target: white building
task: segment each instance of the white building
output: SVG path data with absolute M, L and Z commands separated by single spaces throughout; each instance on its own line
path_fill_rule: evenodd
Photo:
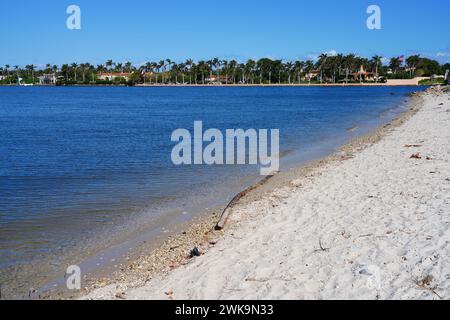
M 56 76 L 53 72 L 53 74 L 44 74 L 38 77 L 39 83 L 39 84 L 44 85 L 52 85 L 56 84 Z
M 112 81 L 116 79 L 117 78 L 123 78 L 127 81 L 128 81 L 130 76 L 131 76 L 131 73 L 101 73 L 97 74 L 98 79 L 103 80 L 107 80 Z

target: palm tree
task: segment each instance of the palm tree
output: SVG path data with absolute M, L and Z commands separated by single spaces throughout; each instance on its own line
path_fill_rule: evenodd
M 225 84 L 228 85 L 228 67 L 229 63 L 228 60 L 221 60 L 221 63 L 223 67 L 223 70 L 225 74 Z
M 158 62 L 154 62 L 152 63 L 154 71 L 155 71 L 155 84 L 158 85 L 158 79 L 160 71 L 162 65 L 162 61 Z
M 16 74 L 17 81 L 19 82 L 20 72 L 19 68 L 20 69 L 18 65 L 15 65 L 14 67 Z
M 88 62 L 80 64 L 81 70 L 81 71 L 83 74 L 83 82 L 86 82 L 86 71 L 87 71 L 91 68 L 91 64 Z
M 251 81 L 253 85 L 254 83 L 254 78 L 256 70 L 256 61 L 249 59 L 246 64 L 245 66 L 247 70 L 251 77 Z
M 105 64 L 105 65 L 109 72 L 112 72 L 112 69 L 115 64 L 113 61 L 114 60 L 109 59 L 111 60 L 107 60 Z
M 312 60 L 307 60 L 305 63 L 305 70 L 308 74 L 309 72 L 309 76 L 308 79 L 310 85 L 311 83 L 311 75 L 310 75 L 311 72 L 314 68 L 314 64 Z
M 393 70 L 394 74 L 397 73 L 397 72 L 401 65 L 401 61 L 400 57 L 394 57 L 390 59 L 390 63 L 389 65 L 392 70 Z
M 71 66 L 72 70 L 73 68 L 74 76 L 74 81 L 77 82 L 77 72 L 78 64 L 76 63 L 72 63 Z
M 209 69 L 210 71 L 210 66 L 209 62 L 210 61 L 206 62 L 202 60 L 203 61 L 199 61 L 197 66 L 202 76 L 202 83 L 204 86 L 205 82 L 205 74 Z
M 173 73 L 175 76 L 175 84 L 178 84 L 178 76 L 182 67 L 182 65 L 172 61 L 171 63 L 171 67 L 170 71 L 171 79 L 173 79 Z
M 177 68 L 180 73 L 181 73 L 182 79 L 182 83 L 184 86 L 185 82 L 185 73 L 187 70 L 186 64 L 184 63 L 179 63 L 178 65 L 177 63 Z
M 65 75 L 65 79 L 66 83 L 68 81 L 69 65 L 67 64 L 63 64 L 61 67 L 61 72 Z
M 302 83 L 301 82 L 301 73 L 303 72 L 305 65 L 306 64 L 302 61 L 295 61 L 294 66 L 294 72 L 297 76 L 298 84 Z
M 10 65 L 8 64 L 5 65 L 5 70 L 7 74 L 7 76 L 9 80 L 9 84 L 11 84 L 11 80 L 10 78 L 9 71 Z
M 128 61 L 126 62 L 125 63 L 125 71 L 129 73 L 131 73 L 133 68 L 132 63 Z
M 207 65 L 209 69 L 210 76 L 209 78 L 211 82 L 213 69 L 214 63 L 214 62 L 211 58 L 211 60 L 206 61 L 206 65 Z
M 118 72 L 123 73 L 123 64 L 121 63 L 117 63 L 116 66 L 115 71 Z
M 285 67 L 285 64 L 280 60 L 276 60 L 278 61 L 275 61 L 274 67 L 278 69 L 278 84 L 281 84 L 281 80 L 283 71 L 287 71 L 282 69 L 286 68 Z
M 375 81 L 377 84 L 379 78 L 378 69 L 382 62 L 382 57 L 378 55 L 376 55 L 372 57 L 371 61 L 372 63 L 375 67 Z
M 245 70 L 245 64 L 241 63 L 238 63 L 236 67 L 236 73 L 239 74 L 240 72 L 241 76 L 241 82 L 242 84 L 246 83 Z
M 198 82 L 198 73 L 199 67 L 198 69 L 198 64 L 195 63 L 195 61 L 192 65 L 191 69 L 194 73 L 193 77 L 194 81 L 194 82 L 197 86 Z
M 82 72 L 82 81 L 85 82 L 85 72 L 87 68 L 87 64 L 83 63 L 82 62 L 79 66 Z
M 230 67 L 233 72 L 233 83 L 235 86 L 236 82 L 236 68 L 238 64 L 238 62 L 234 59 L 230 61 L 229 64 Z
M 346 74 L 345 79 L 346 83 L 348 83 L 348 78 L 349 74 L 354 67 L 354 61 L 356 57 L 354 54 L 349 54 L 344 57 L 343 65 L 344 64 L 346 70 Z
M 185 64 L 189 71 L 189 84 L 192 84 L 192 68 L 194 64 L 194 61 L 191 59 L 187 59 L 185 63 Z
M 343 54 L 338 54 L 333 57 L 333 83 L 335 83 L 338 81 L 341 74 L 342 66 L 344 62 L 344 58 Z M 337 76 L 336 74 L 337 72 Z
M 99 72 L 105 72 L 109 70 L 102 64 L 101 64 L 99 65 L 98 65 L 96 69 L 98 73 Z
M 90 71 L 91 76 L 91 80 L 94 84 L 95 80 L 95 66 L 91 64 L 87 64 L 89 65 L 88 68 L 89 73 Z
M 288 76 L 288 83 L 291 84 L 291 74 L 294 69 L 295 64 L 291 61 L 290 61 L 285 64 L 285 71 L 287 72 Z
M 158 74 L 155 72 L 157 71 L 159 67 L 158 63 L 154 62 L 151 62 L 150 64 L 150 68 L 151 72 L 154 72 L 155 74 L 155 84 L 159 83 L 158 82 Z
M 262 58 L 257 61 L 257 66 L 259 70 L 260 82 L 261 85 L 263 83 L 265 79 L 268 79 L 269 84 L 271 84 L 272 76 L 273 65 L 274 63 L 271 59 L 267 58 Z M 268 74 L 268 78 L 263 77 Z
M 53 65 L 51 68 L 55 81 L 55 85 L 58 78 L 58 67 L 57 65 Z
M 149 65 L 150 65 L 149 68 L 150 71 L 155 74 L 155 84 L 159 83 L 158 82 L 158 73 L 156 72 L 158 69 L 158 63 L 154 62 L 150 62 Z M 151 81 L 151 76 L 150 78 L 150 83 Z
M 162 70 L 161 71 L 162 80 L 161 84 L 164 84 L 164 76 L 165 64 L 165 60 L 160 60 L 159 64 L 158 65 L 158 71 Z
M 320 81 L 322 84 L 323 80 L 323 66 L 328 58 L 328 55 L 325 53 L 321 53 L 323 54 L 319 55 L 317 64 L 318 64 L 320 72 Z
M 146 76 L 148 72 L 153 73 L 153 64 L 151 62 L 147 62 L 142 68 L 144 83 L 145 85 L 146 81 Z M 151 76 L 150 78 L 150 85 L 151 83 Z
M 420 55 L 413 55 L 409 57 L 406 60 L 409 70 L 410 74 L 410 78 L 413 78 L 415 71 L 416 68 L 420 61 Z
M 213 66 L 216 69 L 217 73 L 217 81 L 221 82 L 220 81 L 220 72 L 221 60 L 218 59 L 220 58 L 215 58 L 212 60 Z
M 168 66 L 169 70 L 171 70 L 174 64 L 174 63 L 171 59 L 167 59 L 165 60 L 166 62 L 165 71 Z M 169 77 L 168 81 L 170 81 L 170 74 L 169 72 Z
M 31 73 L 32 78 L 32 82 L 33 84 L 35 83 L 34 78 L 34 73 L 35 67 L 32 63 L 31 65 L 27 65 L 25 68 Z

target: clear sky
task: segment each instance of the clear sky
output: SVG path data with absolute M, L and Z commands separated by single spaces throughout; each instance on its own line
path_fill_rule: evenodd
M 163 1 L 143 0 L 120 1 L 116 0 L 1 0 L 0 5 L 0 64 L 20 65 L 31 64 L 41 66 L 47 63 L 56 64 L 76 62 L 102 63 L 109 58 L 119 62 L 131 61 L 136 65 L 146 61 L 168 58 L 179 62 L 187 58 L 204 59 L 215 57 L 243 60 L 250 58 L 304 59 L 316 56 L 321 52 L 355 53 L 367 57 L 377 54 L 384 56 L 419 54 L 445 62 L 450 61 L 450 1 L 444 0 L 277 0 L 167 0 Z M 372 3 L 381 7 L 382 30 L 369 30 L 366 26 L 367 15 L 366 10 Z M 81 30 L 69 30 L 66 26 L 66 9 L 73 3 L 81 8 Z

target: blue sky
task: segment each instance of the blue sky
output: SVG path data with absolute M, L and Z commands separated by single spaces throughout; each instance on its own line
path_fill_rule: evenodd
M 450 1 L 442 0 L 346 0 L 342 1 L 328 0 L 239 0 L 218 1 L 214 0 L 169 0 L 163 1 L 141 0 L 115 1 L 105 0 L 16 0 L 0 2 L 0 42 L 0 64 L 21 65 L 32 63 L 40 67 L 46 63 L 56 64 L 76 62 L 89 62 L 98 64 L 110 59 L 121 62 L 130 61 L 137 65 L 145 61 L 169 58 L 179 62 L 187 58 L 208 59 L 213 57 L 245 59 L 267 57 L 282 59 L 305 59 L 316 56 L 321 52 L 331 52 L 354 53 L 369 57 L 375 54 L 386 56 L 420 54 L 445 62 L 450 62 Z M 82 30 L 68 30 L 66 26 L 66 8 L 72 4 L 80 5 L 82 16 Z M 369 30 L 366 26 L 367 15 L 366 10 L 370 4 L 380 5 L 382 12 L 382 30 Z

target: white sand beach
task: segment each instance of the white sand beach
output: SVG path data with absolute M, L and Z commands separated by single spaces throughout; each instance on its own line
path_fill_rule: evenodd
M 429 92 L 422 95 L 421 108 L 404 123 L 389 130 L 381 139 L 358 151 L 347 152 L 340 161 L 333 161 L 317 167 L 305 176 L 292 175 L 288 182 L 252 201 L 245 201 L 235 207 L 222 237 L 200 256 L 194 258 L 166 274 L 149 279 L 139 286 L 132 286 L 122 282 L 108 285 L 90 292 L 84 299 L 369 299 L 450 299 L 450 94 Z

